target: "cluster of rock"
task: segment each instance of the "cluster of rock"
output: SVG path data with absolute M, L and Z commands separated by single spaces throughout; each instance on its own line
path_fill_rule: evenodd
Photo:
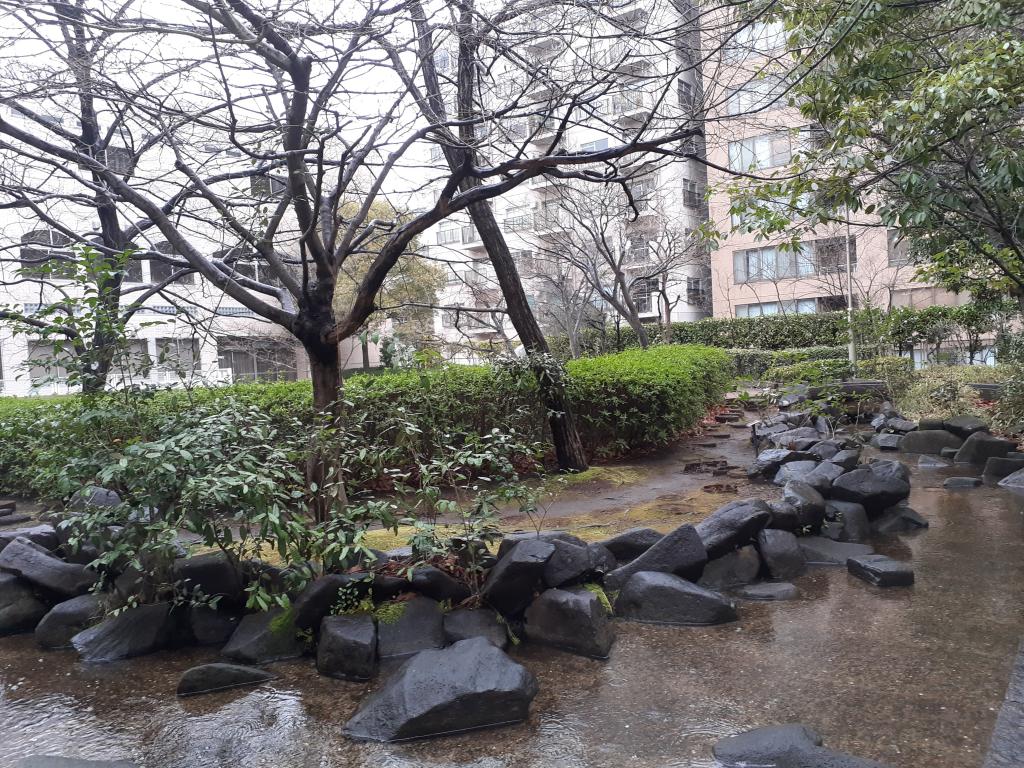
M 1006 487 L 1024 488 L 1024 452 L 1019 452 L 1016 441 L 992 435 L 988 423 L 974 416 L 963 415 L 945 419 L 929 418 L 913 421 L 905 418 L 887 403 L 871 423 L 876 432 L 871 442 L 880 449 L 920 455 L 919 463 L 922 468 L 937 469 L 952 467 L 959 472 L 970 471 L 968 475 L 960 474 L 947 478 L 944 483 L 947 488 L 968 488 L 980 486 L 985 479 Z
M 874 553 L 867 543 L 872 535 L 907 532 L 927 527 L 928 523 L 906 503 L 910 493 L 910 472 L 901 462 L 877 459 L 862 464 L 862 445 L 855 438 L 839 435 L 826 436 L 826 423 L 806 412 L 785 412 L 751 426 L 754 445 L 772 445 L 760 452 L 747 473 L 749 478 L 767 480 L 783 488 L 783 499 L 769 503 L 772 515 L 772 526 L 800 536 L 800 548 L 809 564 L 845 565 L 853 575 L 880 586 L 906 585 L 914 582 L 911 566 Z

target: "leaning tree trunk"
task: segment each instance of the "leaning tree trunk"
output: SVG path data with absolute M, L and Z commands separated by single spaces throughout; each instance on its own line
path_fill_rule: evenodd
M 550 372 L 535 355 L 550 352 L 547 343 L 528 303 L 516 266 L 490 206 L 483 202 L 470 205 L 470 214 L 487 251 L 503 294 L 510 319 L 531 360 L 531 366 L 538 383 L 541 398 L 549 414 L 549 423 L 559 468 L 568 471 L 582 471 L 588 468 L 586 453 L 576 428 L 575 421 L 563 380 L 559 377 L 553 378 Z

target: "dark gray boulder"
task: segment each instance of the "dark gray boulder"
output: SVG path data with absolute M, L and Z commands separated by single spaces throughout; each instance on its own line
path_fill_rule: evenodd
M 219 605 L 238 605 L 245 602 L 245 583 L 240 566 L 221 552 L 214 552 L 175 560 L 172 570 L 172 577 L 179 582 L 186 593 L 204 596 L 208 598 L 219 597 Z
M 344 574 L 327 574 L 316 578 L 306 584 L 292 603 L 292 613 L 296 627 L 301 630 L 318 628 L 324 616 L 329 614 L 339 599 L 343 589 L 347 589 L 353 581 L 351 576 Z
M 400 594 L 411 591 L 411 585 L 407 579 L 391 575 L 378 573 L 373 575 L 370 589 L 370 593 L 374 602 L 379 603 L 386 602 L 395 598 Z
M 649 571 L 670 573 L 694 580 L 700 577 L 708 558 L 704 543 L 696 527 L 686 524 L 661 537 L 657 543 L 641 555 L 605 576 L 604 581 L 605 586 L 612 591 L 621 589 L 633 574 L 642 571 Z
M 363 700 L 358 710 L 344 728 L 344 734 L 353 739 L 386 742 L 432 737 L 521 722 L 527 718 L 530 704 L 538 691 L 536 679 L 530 672 L 483 638 L 470 638 L 444 649 L 421 652 L 411 659 L 379 688 Z
M 883 555 L 873 554 L 852 557 L 847 560 L 847 567 L 849 572 L 856 577 L 873 585 L 882 587 L 903 586 L 911 586 L 914 582 L 914 572 L 911 565 Z
M 536 598 L 525 613 L 525 634 L 529 641 L 558 648 L 583 656 L 602 659 L 607 658 L 615 637 L 611 619 L 597 596 L 593 592 L 581 587 L 569 589 L 549 589 Z
M 603 544 L 597 543 L 592 543 L 587 546 L 590 553 L 591 566 L 594 573 L 602 576 L 609 573 L 618 567 L 618 563 L 614 555 Z
M 807 450 L 814 445 L 821 441 L 821 434 L 813 427 L 801 427 L 772 435 L 768 438 L 778 447 L 794 450 Z
M 49 605 L 38 598 L 30 584 L 11 574 L 0 573 L 0 636 L 32 631 L 49 610 Z
M 872 445 L 884 451 L 895 451 L 900 449 L 901 444 L 904 439 L 902 435 L 891 433 L 882 433 L 874 436 L 871 440 Z
M 70 642 L 83 661 L 95 663 L 108 662 L 149 654 L 170 646 L 177 637 L 178 612 L 172 610 L 170 603 L 157 603 L 128 608 L 116 615 L 107 618 L 73 636 Z
M 826 504 L 826 516 L 830 521 L 822 528 L 822 535 L 836 541 L 858 543 L 865 542 L 870 538 L 871 530 L 871 523 L 863 506 L 855 503 L 832 500 Z
M 921 429 L 906 436 L 900 443 L 900 451 L 904 453 L 929 454 L 939 455 L 944 448 L 958 449 L 963 444 L 963 439 L 952 433 L 943 429 L 932 430 L 926 429 Z
M 489 572 L 481 591 L 483 601 L 506 616 L 515 616 L 521 614 L 532 601 L 536 588 L 541 582 L 546 564 L 555 551 L 554 545 L 549 542 L 534 538 L 517 542 L 498 562 Z
M 840 442 L 833 440 L 825 440 L 816 444 L 809 449 L 809 453 L 819 460 L 824 461 L 831 460 L 834 455 L 842 450 Z
M 1017 489 L 1024 489 L 1024 469 L 1015 472 L 1005 477 L 999 481 L 998 485 L 1002 487 Z
M 985 464 L 983 472 L 984 477 L 994 480 L 1001 479 L 1020 470 L 1024 469 L 1024 459 L 1019 458 L 1001 457 L 990 457 Z
M 68 509 L 73 512 L 81 512 L 91 508 L 112 508 L 120 505 L 122 501 L 117 492 L 97 486 L 85 486 L 73 494 L 68 503 Z
M 304 645 L 299 636 L 292 611 L 274 607 L 267 611 L 245 615 L 220 653 L 227 658 L 247 664 L 261 664 L 303 656 Z
M 729 503 L 715 511 L 697 525 L 696 529 L 705 548 L 709 559 L 713 559 L 752 541 L 760 530 L 767 526 L 772 518 L 772 511 L 765 502 L 759 499 L 741 499 Z
M 753 582 L 757 579 L 761 569 L 761 559 L 756 548 L 752 545 L 747 545 L 708 562 L 698 582 L 699 585 L 712 590 L 718 591 Z
M 461 608 L 446 613 L 443 620 L 443 628 L 446 641 L 452 643 L 475 637 L 482 637 L 490 642 L 498 648 L 505 649 L 508 644 L 508 633 L 505 625 L 495 611 L 488 609 L 475 609 Z
M 811 461 L 796 461 L 785 464 L 779 469 L 773 479 L 773 483 L 778 486 L 783 486 L 788 482 L 792 480 L 801 480 L 811 473 L 819 465 L 815 459 Z
M 467 599 L 471 593 L 469 586 L 438 568 L 429 565 L 419 567 L 413 570 L 410 581 L 413 590 L 422 595 L 437 601 L 450 601 L 454 606 Z
M 886 422 L 884 428 L 898 434 L 903 435 L 917 430 L 919 426 L 917 422 L 897 416 L 889 418 Z
M 765 529 L 758 534 L 757 543 L 757 548 L 768 572 L 772 578 L 782 580 L 791 579 L 803 573 L 806 568 L 806 559 L 796 536 L 792 533 L 786 531 L 770 529 Z
M 377 668 L 377 648 L 378 642 L 377 627 L 372 616 L 364 614 L 331 616 L 323 618 L 319 631 L 316 662 L 318 672 L 323 675 L 348 680 L 367 680 L 373 677 Z
M 711 591 L 671 574 L 644 571 L 634 574 L 619 593 L 615 605 L 616 615 L 628 619 L 649 623 L 683 625 L 712 625 L 736 620 L 737 616 L 734 605 L 721 594 Z
M 945 420 L 943 423 L 944 428 L 950 432 L 965 440 L 973 434 L 981 432 L 988 432 L 989 428 L 986 422 L 977 417 L 968 415 L 961 415 Z
M 873 547 L 863 544 L 844 542 L 838 542 L 822 537 L 806 537 L 800 539 L 800 545 L 805 555 L 806 563 L 814 565 L 845 565 L 849 558 L 875 553 Z
M 823 747 L 821 737 L 805 725 L 788 725 L 763 727 L 720 740 L 713 747 L 714 756 L 722 768 L 828 768 L 887 768 L 880 763 L 847 755 Z
M 443 626 L 443 612 L 438 602 L 422 596 L 418 596 L 397 604 L 400 609 L 396 617 L 380 618 L 377 627 L 377 645 L 378 655 L 381 660 L 403 658 L 424 650 L 445 647 L 446 641 Z
M 982 480 L 977 477 L 956 476 L 945 479 L 943 483 L 943 487 L 949 489 L 967 489 L 976 488 L 982 485 Z
M 824 461 L 812 470 L 802 481 L 813 487 L 823 495 L 827 495 L 835 479 L 842 475 L 846 470 L 842 467 L 829 461 Z
M 26 538 L 18 537 L 0 552 L 0 569 L 14 574 L 50 593 L 67 597 L 73 597 L 87 592 L 96 580 L 96 574 L 82 565 L 65 562 L 40 545 L 34 543 Z
M 208 606 L 196 605 L 188 608 L 188 624 L 191 641 L 199 645 L 215 645 L 222 646 L 228 641 L 237 628 L 243 614 L 239 611 L 220 610 Z
M 901 479 L 909 484 L 911 475 L 908 466 L 900 461 L 888 459 L 873 459 L 866 465 L 876 476 L 888 479 Z
M 878 534 L 889 534 L 910 532 L 928 528 L 930 524 L 920 514 L 904 503 L 900 503 L 886 510 L 870 524 L 872 532 Z
M 512 550 L 515 545 L 522 541 L 531 541 L 540 540 L 550 542 L 557 540 L 563 540 L 582 545 L 583 541 L 563 530 L 542 530 L 538 531 L 521 531 L 506 533 L 499 543 L 498 552 L 498 559 L 502 558 Z
M 860 458 L 860 451 L 855 449 L 845 449 L 838 452 L 831 457 L 830 461 L 835 464 L 841 467 L 846 471 L 856 468 Z
M 983 466 L 990 457 L 1006 457 L 1008 453 L 1016 451 L 1017 446 L 1016 442 L 996 437 L 985 432 L 973 432 L 965 441 L 954 458 L 955 463 L 967 463 Z
M 183 697 L 259 684 L 275 678 L 273 674 L 255 667 L 224 663 L 210 663 L 190 668 L 185 671 L 179 681 L 177 695 Z
M 951 462 L 955 459 L 956 454 L 959 450 L 959 446 L 955 448 L 943 448 L 938 455 L 942 458 L 947 459 Z
M 662 538 L 663 534 L 653 529 L 644 527 L 636 527 L 624 531 L 610 538 L 600 542 L 619 562 L 626 562 L 636 558 L 648 550 Z
M 774 529 L 778 529 L 793 532 L 799 531 L 801 527 L 799 510 L 795 506 L 787 501 L 778 500 L 769 502 L 769 507 L 772 513 L 772 518 L 767 527 Z
M 55 649 L 70 647 L 72 638 L 102 617 L 104 610 L 99 598 L 96 594 L 85 594 L 57 604 L 41 619 L 35 629 L 35 640 L 42 648 Z
M 825 518 L 825 499 L 819 491 L 806 483 L 798 481 L 792 481 L 785 486 L 783 493 L 783 501 L 789 504 L 797 511 L 797 525 L 793 533 L 803 533 L 807 531 L 816 532 L 820 530 Z
M 760 582 L 733 589 L 732 594 L 740 599 L 756 601 L 784 601 L 796 599 L 799 595 L 797 588 L 789 582 Z
M 47 524 L 26 528 L 12 529 L 0 531 L 0 550 L 4 549 L 17 538 L 24 538 L 50 551 L 56 550 L 61 542 L 54 527 Z
M 847 472 L 835 480 L 832 487 L 831 494 L 834 499 L 862 504 L 869 516 L 878 514 L 885 509 L 907 498 L 911 492 L 908 481 L 895 476 L 884 468 L 880 471 L 875 471 L 876 462 L 863 467 Z
M 794 451 L 783 448 L 774 448 L 761 451 L 754 462 L 747 468 L 747 474 L 749 478 L 762 477 L 773 477 L 784 464 L 796 461 L 814 461 L 817 457 L 811 452 Z
M 926 430 L 945 430 L 945 423 L 942 418 L 932 417 L 924 417 L 919 420 L 919 430 L 923 431 Z
M 574 542 L 560 539 L 554 539 L 550 541 L 556 549 L 545 565 L 542 577 L 544 585 L 548 587 L 557 587 L 579 583 L 592 572 L 592 564 L 590 551 L 585 543 L 578 544 Z

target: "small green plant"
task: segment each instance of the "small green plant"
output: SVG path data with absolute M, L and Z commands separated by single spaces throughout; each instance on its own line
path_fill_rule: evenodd
M 407 603 L 399 601 L 390 601 L 378 605 L 373 609 L 372 613 L 377 622 L 383 624 L 393 624 L 398 622 L 404 614 L 407 608 Z
M 602 606 L 609 616 L 614 614 L 613 606 L 608 594 L 600 584 L 591 582 L 583 585 L 583 588 L 595 595 Z

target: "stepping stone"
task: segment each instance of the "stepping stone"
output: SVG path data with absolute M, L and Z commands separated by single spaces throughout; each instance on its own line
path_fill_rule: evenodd
M 983 472 L 983 476 L 994 479 L 1001 479 L 1010 475 L 1020 470 L 1024 469 L 1024 458 L 1013 458 L 1008 456 L 1006 457 L 992 457 L 987 460 Z
M 719 765 L 729 768 L 886 768 L 883 764 L 837 752 L 824 747 L 820 736 L 808 727 L 800 724 L 762 727 L 720 740 L 713 746 L 713 753 Z
M 862 580 L 879 587 L 908 586 L 914 584 L 914 571 L 910 564 L 898 561 L 883 555 L 874 554 L 852 557 L 847 560 L 847 570 L 853 575 Z
M 952 462 L 932 455 L 922 454 L 918 461 L 918 467 L 922 469 L 937 469 L 952 467 Z
M 32 519 L 30 515 L 24 514 L 14 514 L 8 513 L 7 515 L 0 517 L 0 525 L 4 526 L 24 523 L 29 521 Z
M 1003 487 L 1017 489 L 1024 489 L 1024 469 L 1015 472 L 999 481 L 998 486 Z
M 920 514 L 910 507 L 903 504 L 898 504 L 885 511 L 881 516 L 872 522 L 871 529 L 874 533 L 883 534 L 888 534 L 913 531 L 928 528 L 930 524 Z
M 808 564 L 815 565 L 845 565 L 850 558 L 873 554 L 874 550 L 869 545 L 847 542 L 838 542 L 822 537 L 804 537 L 799 540 Z
M 737 598 L 755 601 L 783 601 L 796 599 L 799 595 L 797 588 L 789 582 L 761 582 L 736 588 L 732 592 Z
M 982 479 L 975 477 L 950 477 L 944 481 L 943 486 L 948 489 L 966 489 L 978 487 L 982 485 Z
M 224 663 L 212 663 L 191 668 L 182 675 L 177 688 L 177 695 L 182 697 L 224 690 L 243 686 L 256 685 L 275 678 L 273 674 L 254 667 Z
M 948 448 L 942 448 L 939 452 L 940 457 L 952 461 L 955 459 L 956 455 L 959 450 L 959 446 L 955 448 L 950 447 Z

